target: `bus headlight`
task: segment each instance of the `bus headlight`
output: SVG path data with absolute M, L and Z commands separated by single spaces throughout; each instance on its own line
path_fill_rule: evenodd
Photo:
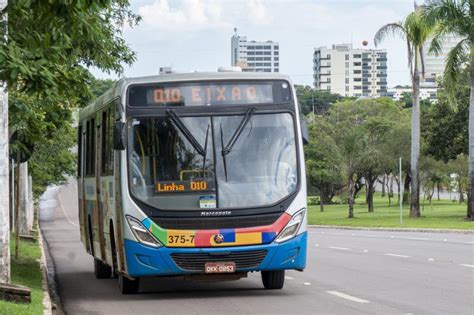
M 129 225 L 136 239 L 142 244 L 154 247 L 161 247 L 162 245 L 149 231 L 140 221 L 133 217 L 127 215 L 126 218 Z
M 290 239 L 294 237 L 295 236 L 304 220 L 304 216 L 307 208 L 303 208 L 292 216 L 291 220 L 288 222 L 284 229 L 280 232 L 275 241 L 275 242 L 280 243 Z

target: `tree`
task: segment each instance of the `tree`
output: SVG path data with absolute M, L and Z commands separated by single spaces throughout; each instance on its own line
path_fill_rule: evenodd
M 435 53 L 440 53 L 442 46 L 442 41 L 448 36 L 455 36 L 461 39 L 453 49 L 447 55 L 443 79 L 443 85 L 450 97 L 451 104 L 456 105 L 456 93 L 458 86 L 458 82 L 465 64 L 468 63 L 470 70 L 470 90 L 469 113 L 469 142 L 468 149 L 469 153 L 468 170 L 468 202 L 466 219 L 474 221 L 474 17 L 474 1 L 470 0 L 435 0 L 428 3 L 425 16 L 427 23 L 437 23 L 430 50 Z
M 305 157 L 307 171 L 308 181 L 310 185 L 317 188 L 320 193 L 320 209 L 324 212 L 324 204 L 330 203 L 336 192 L 343 187 L 343 179 L 340 167 L 341 163 L 339 151 L 334 139 L 330 136 L 332 125 L 327 122 L 323 117 L 317 117 L 315 123 L 309 126 L 310 132 L 310 140 L 305 149 Z
M 51 0 L 46 4 L 40 0 L 17 0 L 8 4 L 3 0 L 0 3 L 0 82 L 6 83 L 9 91 L 22 91 L 31 95 L 36 94 L 48 95 L 53 98 L 58 98 L 78 100 L 83 102 L 91 96 L 89 84 L 91 76 L 87 68 L 93 66 L 103 71 L 122 73 L 122 63 L 131 64 L 136 57 L 122 38 L 121 30 L 124 24 L 136 25 L 140 18 L 130 11 L 128 0 L 75 1 Z M 9 198 L 2 195 L 8 191 L 8 155 L 4 148 L 8 148 L 8 123 L 5 97 L 1 97 L 0 105 L 0 186 L 2 191 L 0 213 L 0 281 L 9 281 L 9 267 L 9 252 L 8 223 L 4 222 L 8 217 Z
M 323 139 L 312 139 L 314 147 L 310 147 L 307 153 L 307 159 L 311 160 L 308 173 L 317 180 L 327 179 L 333 176 L 335 169 L 343 177 L 345 189 L 348 195 L 349 212 L 348 218 L 354 217 L 354 205 L 357 194 L 361 188 L 360 182 L 364 178 L 369 188 L 367 196 L 369 211 L 373 211 L 373 199 L 375 179 L 384 172 L 383 164 L 388 163 L 394 163 L 400 154 L 396 148 L 391 148 L 390 142 L 395 140 L 400 136 L 394 131 L 398 128 L 406 128 L 406 120 L 407 116 L 402 109 L 391 100 L 382 98 L 376 99 L 338 102 L 331 107 L 326 115 L 319 117 L 316 122 L 316 126 L 321 129 L 317 132 L 312 133 L 312 137 L 318 137 Z M 395 152 L 397 157 L 390 160 L 387 156 L 391 152 Z
M 467 68 L 459 78 L 457 84 L 457 89 L 455 93 L 456 101 L 457 105 L 455 110 L 452 109 L 447 95 L 444 90 L 438 93 L 438 102 L 429 108 L 425 108 L 421 114 L 421 122 L 424 127 L 422 131 L 422 138 L 426 143 L 424 153 L 430 155 L 439 160 L 446 162 L 451 159 L 455 159 L 459 154 L 464 153 L 467 157 L 468 151 L 468 136 L 469 104 L 470 82 L 469 72 Z
M 8 130 L 8 97 L 5 83 L 0 78 L 0 186 L 3 189 L 0 189 L 0 283 L 10 283 L 10 231 L 9 208 L 9 171 L 8 164 L 9 143 Z M 0 35 L 5 34 L 6 32 L 6 16 L 2 15 L 0 18 Z M 7 5 L 7 0 L 0 0 L 0 9 L 2 12 Z
M 466 178 L 468 174 L 467 156 L 463 154 L 459 154 L 455 159 L 448 161 L 448 165 L 447 166 L 450 173 L 453 173 L 457 175 L 456 178 L 458 187 L 459 199 L 459 203 L 461 203 L 465 201 L 464 196 L 464 183 Z
M 374 42 L 377 47 L 387 37 L 391 35 L 396 35 L 400 36 L 406 40 L 408 53 L 408 65 L 410 69 L 413 89 L 412 123 L 411 134 L 411 156 L 410 160 L 411 174 L 411 194 L 410 217 L 419 217 L 420 213 L 419 200 L 420 190 L 418 168 L 418 164 L 420 152 L 420 71 L 419 67 L 421 66 L 421 75 L 424 76 L 423 45 L 431 34 L 433 28 L 432 24 L 427 23 L 422 14 L 423 7 L 417 7 L 414 12 L 410 13 L 403 22 L 386 24 L 379 29 L 374 37 Z
M 338 94 L 331 93 L 328 91 L 320 91 L 315 89 L 308 86 L 295 85 L 296 93 L 298 97 L 298 101 L 301 107 L 301 112 L 305 115 L 312 113 L 314 108 L 314 114 L 319 115 L 324 114 L 329 108 L 333 104 L 343 99 L 343 97 Z

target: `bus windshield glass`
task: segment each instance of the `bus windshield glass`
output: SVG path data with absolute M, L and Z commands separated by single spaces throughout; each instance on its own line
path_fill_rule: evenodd
M 278 202 L 296 190 L 298 179 L 296 145 L 293 116 L 288 113 L 258 114 L 250 110 L 238 115 L 203 117 L 178 116 L 174 113 L 154 118 L 134 118 L 130 120 L 129 139 L 129 176 L 132 195 L 155 208 L 166 210 L 192 210 L 222 208 L 243 208 L 265 206 Z

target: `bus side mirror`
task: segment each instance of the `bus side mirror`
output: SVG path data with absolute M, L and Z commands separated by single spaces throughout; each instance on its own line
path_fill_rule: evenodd
M 113 148 L 116 150 L 124 150 L 126 141 L 125 132 L 126 125 L 124 122 L 118 121 L 117 121 L 114 126 L 113 141 Z
M 303 144 L 308 144 L 309 142 L 309 134 L 308 130 L 307 121 L 306 117 L 304 115 L 300 115 L 300 121 L 301 131 L 303 142 Z

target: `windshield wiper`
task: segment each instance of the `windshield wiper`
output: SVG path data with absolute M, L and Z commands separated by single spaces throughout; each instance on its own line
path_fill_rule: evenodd
M 240 136 L 244 128 L 245 128 L 253 114 L 255 110 L 255 108 L 249 108 L 246 112 L 244 117 L 241 121 L 238 127 L 232 136 L 225 148 L 223 146 L 222 152 L 222 156 L 225 156 L 230 153 L 235 143 Z M 222 136 L 222 131 L 221 133 L 221 138 Z M 221 139 L 223 142 L 222 138 Z
M 205 176 L 205 169 L 206 163 L 207 147 L 209 131 L 210 126 L 208 123 L 206 134 L 205 142 L 204 147 L 205 151 L 203 156 L 203 160 L 202 171 L 203 175 L 202 176 L 204 180 Z
M 207 151 L 203 148 L 185 125 L 181 119 L 175 112 L 171 110 L 167 110 L 166 113 L 168 116 L 176 126 L 184 135 L 187 139 L 193 146 L 200 155 L 205 156 Z

